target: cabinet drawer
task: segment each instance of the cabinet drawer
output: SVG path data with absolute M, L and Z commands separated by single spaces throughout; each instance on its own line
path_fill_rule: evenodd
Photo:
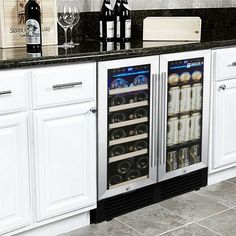
M 13 70 L 9 71 L 4 71 L 0 72 L 0 114 L 13 112 L 25 110 L 27 106 L 26 105 L 26 77 L 24 72 L 22 71 L 16 70 Z
M 75 103 L 79 101 L 90 101 L 95 99 L 96 68 L 96 63 L 87 63 L 85 64 L 74 65 L 64 66 L 57 66 L 45 68 L 36 69 L 32 71 L 33 75 L 33 105 L 35 109 L 40 108 L 61 105 L 66 104 Z
M 214 70 L 214 77 L 213 79 L 217 81 L 221 80 L 225 80 L 233 78 L 236 78 L 236 48 L 229 48 L 225 49 L 216 50 L 213 52 L 214 64 L 215 69 Z

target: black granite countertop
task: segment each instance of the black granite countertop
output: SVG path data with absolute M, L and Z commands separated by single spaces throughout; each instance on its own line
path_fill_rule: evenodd
M 43 47 L 41 55 L 28 55 L 25 48 L 0 49 L 0 70 L 6 69 L 26 67 L 54 64 L 61 64 L 79 62 L 99 61 L 119 59 L 135 57 L 181 52 L 216 48 L 219 47 L 236 46 L 236 8 L 232 9 L 205 9 L 156 11 L 137 11 L 134 15 L 134 20 L 135 24 L 132 26 L 135 32 L 133 40 L 129 43 L 118 45 L 114 43 L 99 42 L 97 39 L 88 39 L 90 36 L 91 38 L 95 35 L 91 35 L 81 38 L 79 45 L 66 50 L 57 46 L 49 46 Z M 140 39 L 142 32 L 136 33 L 142 29 L 142 22 L 145 16 L 155 15 L 194 16 L 200 16 L 203 21 L 203 29 L 201 38 L 201 42 L 183 42 L 179 43 L 175 42 L 144 42 Z M 81 21 L 84 23 L 88 22 L 91 17 L 97 17 L 98 13 L 88 13 L 86 16 L 87 18 Z M 94 31 L 96 35 L 98 30 L 97 28 Z M 91 33 L 91 29 L 87 29 Z

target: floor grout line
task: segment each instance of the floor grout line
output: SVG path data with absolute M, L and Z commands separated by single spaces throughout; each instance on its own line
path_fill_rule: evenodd
M 233 206 L 232 208 L 226 209 L 221 211 L 208 216 L 200 219 L 194 222 L 198 223 L 203 220 L 205 220 L 209 218 L 220 214 L 233 209 Z
M 179 215 L 171 210 L 158 204 L 161 208 L 166 210 L 181 218 L 188 221 L 190 220 L 183 217 L 184 216 Z M 190 223 L 191 223 L 191 222 L 190 221 Z M 187 224 L 188 224 L 188 223 L 187 222 Z
M 189 225 L 194 224 L 194 222 L 190 222 L 188 223 L 173 229 L 171 229 L 160 234 L 159 234 L 155 236 L 160 236 L 173 231 L 183 228 Z
M 210 231 L 220 236 L 225 236 L 223 235 L 222 234 L 211 229 L 206 226 L 199 224 L 201 223 L 195 222 L 195 224 L 196 224 L 204 228 L 205 228 Z
M 236 183 L 232 182 L 228 180 L 225 180 L 227 181 L 223 181 L 234 185 L 236 185 Z
M 143 233 L 139 231 L 127 224 L 120 220 L 116 218 L 114 219 L 112 219 L 124 225 L 138 233 L 142 235 L 145 235 Z
M 194 194 L 198 194 L 197 195 L 202 197 L 213 202 L 214 202 L 227 208 L 229 209 L 232 207 L 225 205 L 227 204 L 221 203 L 217 202 L 219 201 L 213 200 L 209 197 L 211 196 L 206 196 L 201 194 L 197 192 L 193 192 Z

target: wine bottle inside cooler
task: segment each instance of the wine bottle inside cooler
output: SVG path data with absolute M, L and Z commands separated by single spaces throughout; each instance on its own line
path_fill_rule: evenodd
M 42 42 L 41 29 L 41 18 L 40 7 L 36 0 L 29 0 L 25 7 L 26 27 L 26 40 L 27 52 L 30 53 L 40 53 L 41 51 Z
M 129 7 L 128 2 L 127 0 L 122 0 L 120 12 L 121 16 L 120 15 L 121 31 L 121 41 L 129 41 L 131 38 L 131 12 Z
M 111 6 L 110 0 L 104 0 L 101 11 L 100 18 L 100 38 L 101 40 L 112 41 L 114 38 L 114 13 Z
M 120 40 L 120 24 L 121 10 L 120 12 L 121 8 L 121 0 L 117 0 L 114 8 L 115 24 L 114 33 L 115 31 L 115 36 L 116 40 Z

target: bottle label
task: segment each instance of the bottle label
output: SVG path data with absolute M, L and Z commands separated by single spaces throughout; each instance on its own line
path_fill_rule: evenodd
M 121 30 L 120 32 L 121 28 L 121 25 L 120 18 L 121 17 L 117 16 L 117 23 L 116 28 L 117 26 L 116 31 L 116 38 L 120 38 L 121 36 Z
M 129 38 L 127 39 L 131 38 L 131 19 L 127 20 L 126 19 L 125 26 L 125 38 Z
M 110 10 L 112 11 L 113 10 L 111 4 L 105 4 L 105 7 Z
M 114 38 L 114 21 L 107 21 L 107 38 Z
M 37 21 L 33 19 L 28 19 L 26 22 L 26 44 L 32 45 L 37 44 L 41 44 L 40 30 L 40 26 L 38 22 L 39 21 Z
M 104 37 L 103 36 L 103 23 L 104 22 L 100 21 L 100 38 Z

